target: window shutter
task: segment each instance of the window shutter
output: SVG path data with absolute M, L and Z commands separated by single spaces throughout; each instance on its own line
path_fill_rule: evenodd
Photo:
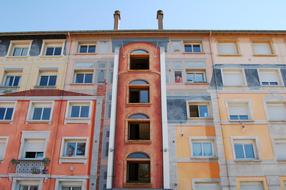
M 229 105 L 229 111 L 230 113 L 228 114 L 233 115 L 248 115 L 248 104 L 246 103 L 232 103 L 230 104 Z
M 195 185 L 195 189 L 198 190 L 221 190 L 220 185 L 217 183 L 196 183 Z
M 285 152 L 286 148 L 286 142 L 282 143 L 284 142 L 277 142 L 275 145 L 275 149 L 276 155 L 278 160 L 286 160 L 286 150 Z
M 223 77 L 224 79 L 223 84 L 226 86 L 242 86 L 243 84 L 243 76 L 241 71 L 224 71 L 223 73 Z
M 5 140 L 1 140 L 0 138 L 0 159 L 1 161 L 4 157 L 6 143 Z
M 271 103 L 273 104 L 268 104 L 267 107 L 269 118 L 271 120 L 286 120 L 286 108 L 285 104 L 281 103 Z
M 218 43 L 218 50 L 219 54 L 226 55 L 234 55 L 238 53 L 237 50 L 236 44 L 232 42 L 228 42 L 230 43 Z
M 244 182 L 240 184 L 240 190 L 262 190 L 264 189 L 262 183 L 260 182 Z
M 254 53 L 258 55 L 268 55 L 272 54 L 271 50 L 270 45 L 269 43 L 254 43 L 253 45 L 254 49 Z
M 29 139 L 25 140 L 24 148 L 24 152 L 44 152 L 45 144 L 45 140 L 35 139 Z
M 278 73 L 275 71 L 262 71 L 260 74 L 261 79 L 259 80 L 262 82 L 279 82 L 279 80 Z

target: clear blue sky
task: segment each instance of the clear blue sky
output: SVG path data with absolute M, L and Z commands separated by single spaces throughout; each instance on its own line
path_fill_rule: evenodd
M 24 31 L 83 30 L 91 30 L 112 29 L 113 25 L 113 12 L 118 8 L 121 12 L 121 29 L 157 29 L 156 11 L 161 8 L 164 12 L 164 28 L 169 29 L 247 29 L 286 30 L 286 0 L 1 0 L 0 5 L 1 9 L 0 14 L 0 32 Z

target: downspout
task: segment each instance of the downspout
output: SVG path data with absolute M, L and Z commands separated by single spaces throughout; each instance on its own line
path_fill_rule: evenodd
M 209 31 L 209 37 L 208 42 L 209 40 L 210 54 L 211 62 L 214 76 L 215 90 L 215 97 L 218 104 L 219 104 L 218 91 L 217 87 L 217 83 L 216 76 L 214 72 L 215 67 L 214 63 L 214 59 L 213 55 L 211 39 L 212 39 L 212 31 Z M 228 163 L 226 159 L 226 151 L 223 145 L 224 155 L 224 156 L 226 167 L 226 174 L 228 186 L 229 190 L 230 190 L 230 183 L 229 170 Z M 221 119 L 222 115 L 220 110 L 218 106 L 219 123 L 220 124 L 220 128 L 222 125 Z M 223 129 L 221 127 L 221 134 L 223 143 L 224 146 L 224 138 Z

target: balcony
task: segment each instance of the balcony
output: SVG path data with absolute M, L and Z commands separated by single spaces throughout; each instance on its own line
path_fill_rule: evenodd
M 46 158 L 42 160 L 16 160 L 14 159 L 11 161 L 14 166 L 15 164 L 16 169 L 16 173 L 19 174 L 47 174 L 48 172 L 47 168 L 46 168 L 50 161 L 50 160 Z
M 8 86 L 4 86 L 0 85 L 0 94 L 12 93 L 18 91 L 20 87 L 18 86 L 12 87 Z

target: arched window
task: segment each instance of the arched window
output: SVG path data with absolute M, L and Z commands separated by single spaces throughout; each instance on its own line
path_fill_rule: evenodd
M 145 50 L 141 49 L 136 49 L 138 50 L 133 50 L 130 54 L 129 65 L 129 69 L 132 70 L 149 70 L 149 52 Z
M 129 83 L 129 103 L 149 103 L 149 83 L 147 81 L 143 80 L 134 80 Z
M 150 175 L 151 177 L 150 168 L 150 158 L 147 154 L 140 152 L 136 152 L 129 154 L 127 158 L 127 173 L 126 171 L 127 177 L 127 183 L 150 183 Z
M 140 113 L 135 113 L 137 114 L 133 114 L 128 117 L 128 141 L 143 141 L 150 140 L 150 121 L 148 116 L 144 114 Z

